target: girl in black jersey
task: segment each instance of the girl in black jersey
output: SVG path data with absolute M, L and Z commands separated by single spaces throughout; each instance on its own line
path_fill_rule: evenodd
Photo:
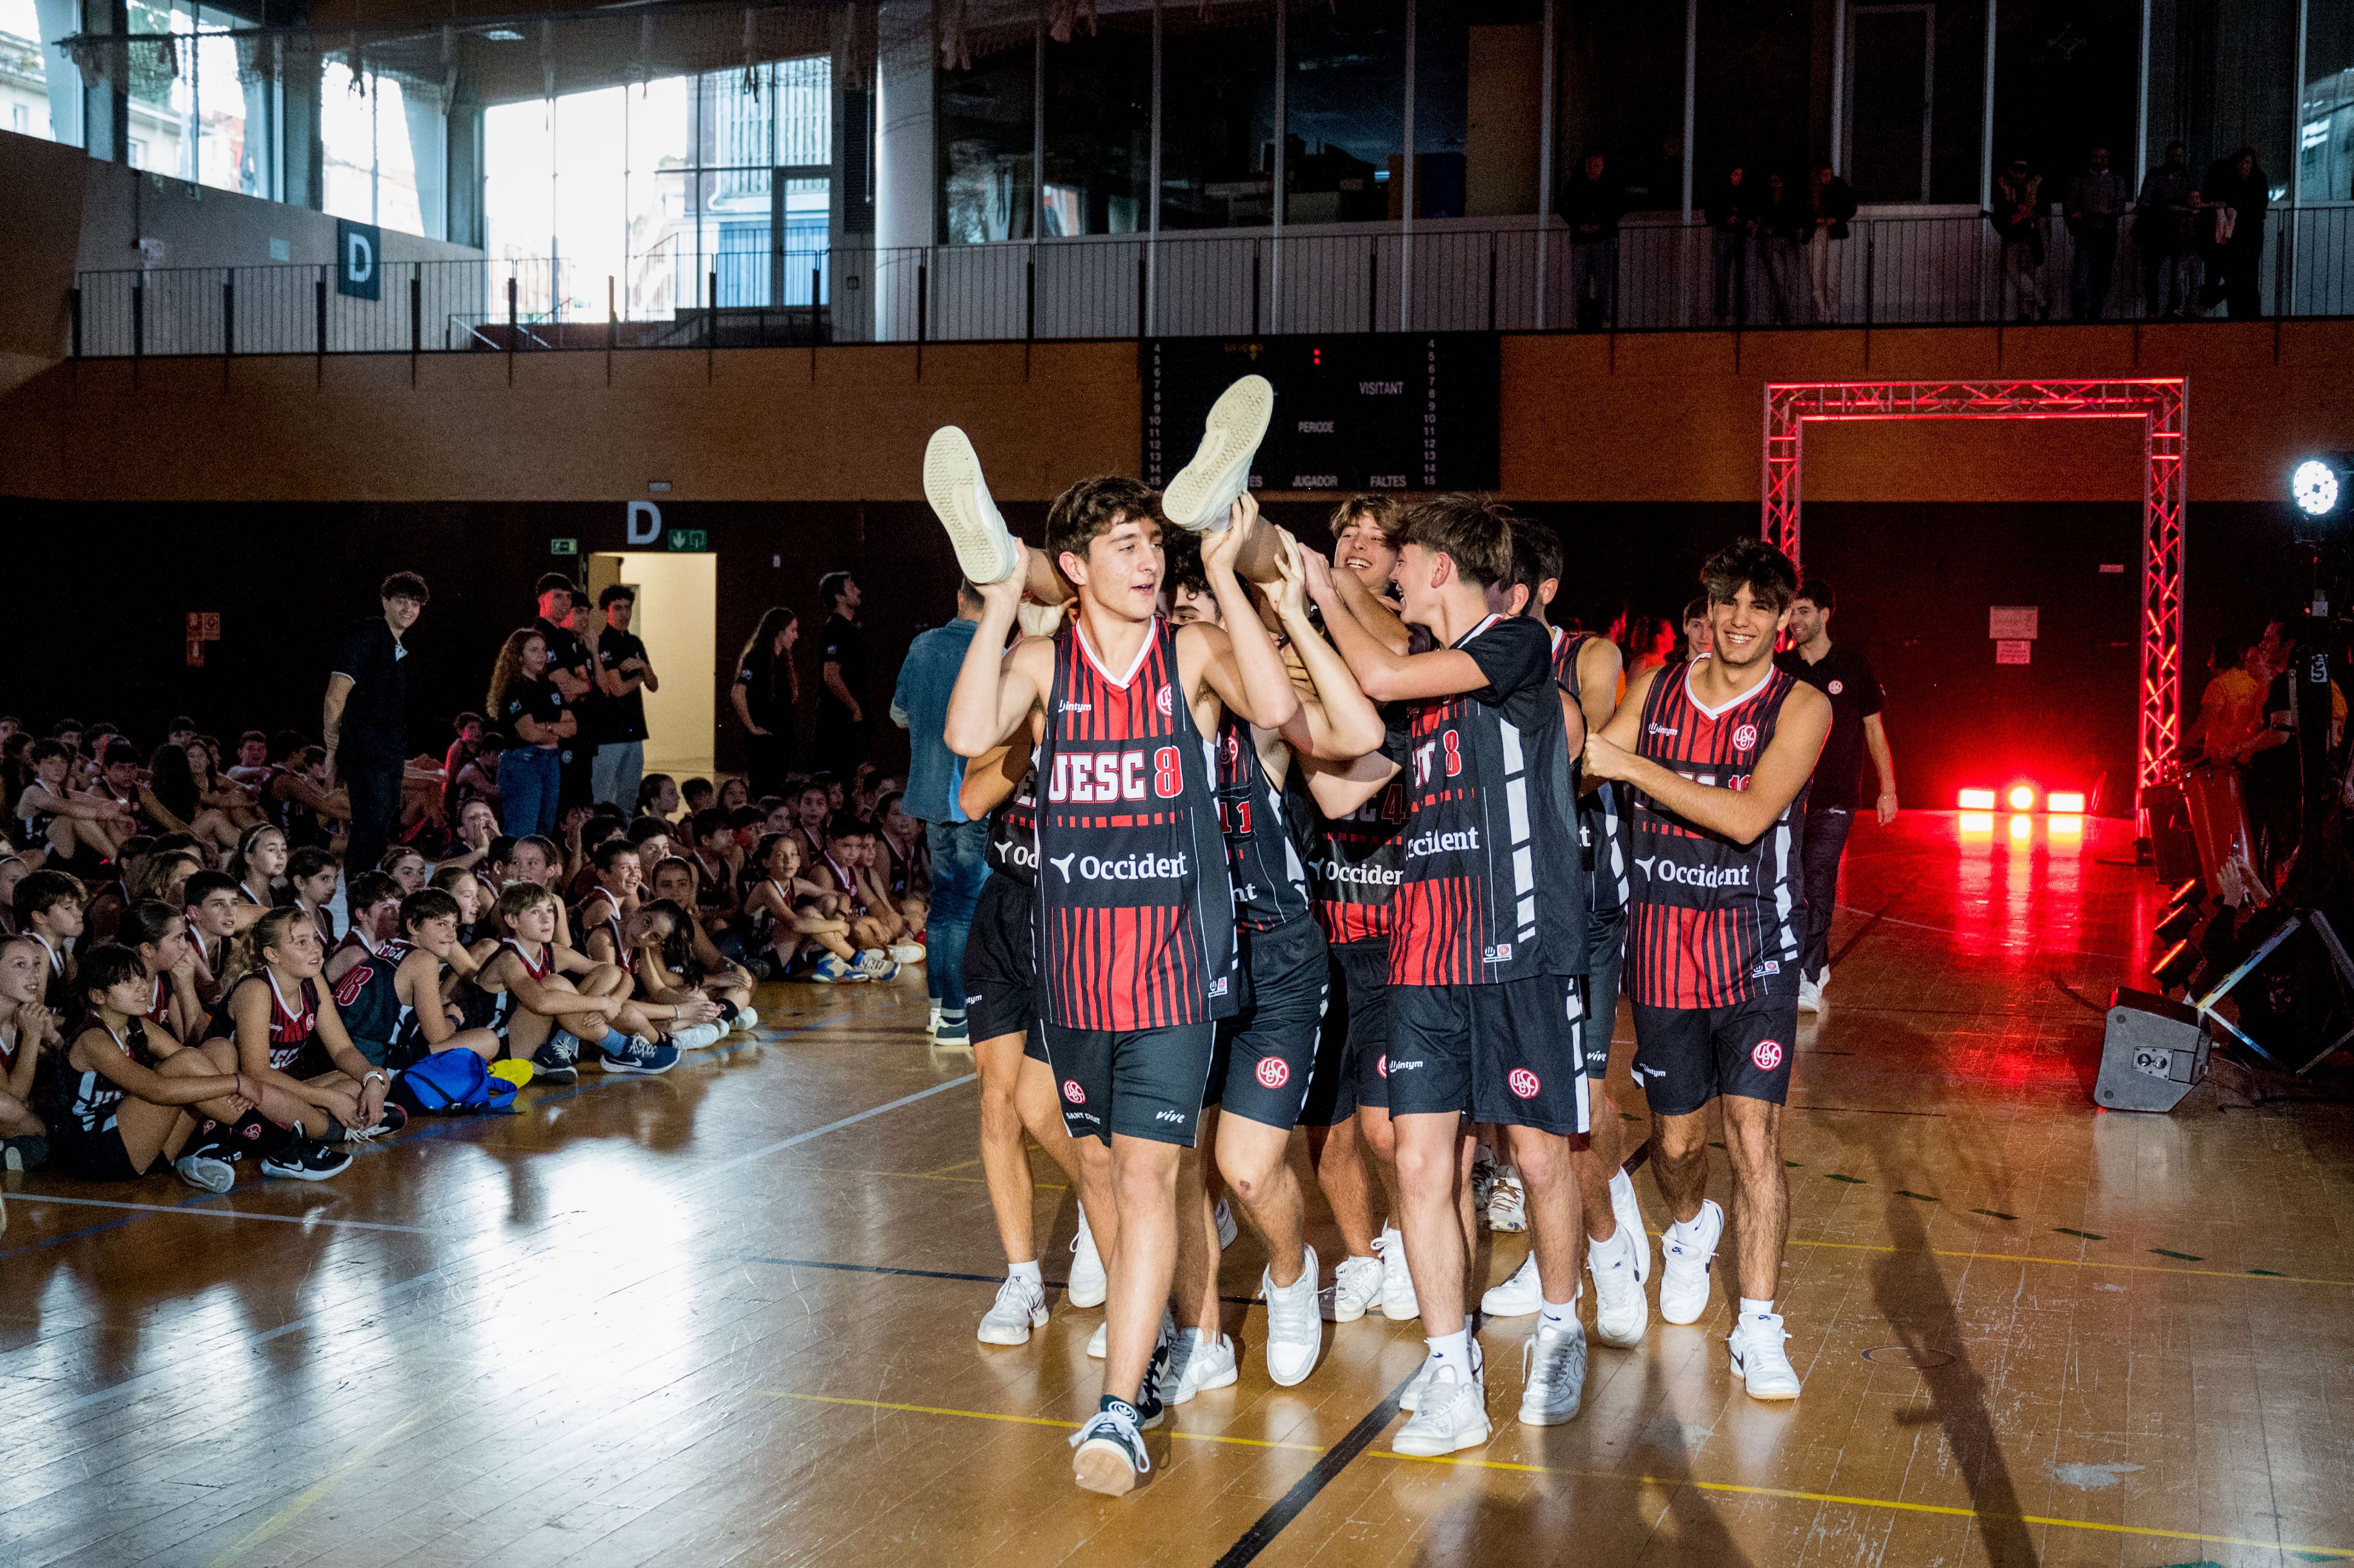
M 45 1001 L 49 969 L 38 944 L 25 937 L 0 938 L 0 1164 L 10 1170 L 29 1169 L 42 1164 L 48 1156 L 47 1127 L 32 1107 L 36 1076 L 45 1054 L 58 1044 L 58 1028 Z
M 0 854 L 0 934 L 13 935 L 19 929 L 15 905 L 16 889 L 32 869 L 24 857 L 14 853 Z
M 398 885 L 403 896 L 421 890 L 428 884 L 432 869 L 425 856 L 410 846 L 399 845 L 387 851 L 378 867 Z
M 137 954 L 151 985 L 150 1000 L 141 1015 L 170 1035 L 173 1045 L 201 1037 L 208 1018 L 197 991 L 195 949 L 188 938 L 184 916 L 165 903 L 150 899 L 133 903 L 118 926 L 117 942 Z
M 868 976 L 856 967 L 856 953 L 849 937 L 849 921 L 823 911 L 837 895 L 831 888 L 803 878 L 798 836 L 788 832 L 767 834 L 756 848 L 755 860 L 762 874 L 745 895 L 745 911 L 756 923 L 752 942 L 758 944 L 755 957 L 767 959 L 771 979 L 790 973 L 796 962 L 813 948 L 821 951 L 811 978 L 825 983 L 864 981 Z
M 339 939 L 330 905 L 340 879 L 340 867 L 332 853 L 313 845 L 294 851 L 289 859 L 287 875 L 292 905 L 312 921 L 322 941 L 323 952 L 333 950 Z
M 46 848 L 61 861 L 69 860 L 79 849 L 88 849 L 102 860 L 111 860 L 119 853 L 122 842 L 139 830 L 134 816 L 111 799 L 77 789 L 70 776 L 74 754 L 58 739 L 35 741 L 27 754 L 33 774 L 15 805 L 22 841 L 31 846 Z
M 446 866 L 435 871 L 428 885 L 451 895 L 458 910 L 460 940 L 470 948 L 482 935 L 479 929 L 487 903 L 487 895 L 482 879 L 472 870 L 458 866 Z
M 369 1064 L 350 1040 L 321 977 L 325 953 L 315 927 L 303 911 L 289 906 L 270 911 L 239 936 L 232 951 L 225 1007 L 228 1028 L 236 1043 L 239 1069 L 255 1084 L 287 1094 L 318 1117 L 331 1118 L 325 1141 L 389 1130 L 385 1106 L 390 1085 L 388 1073 Z
M 751 1030 L 758 1022 L 750 1006 L 754 980 L 749 970 L 721 948 L 704 928 L 698 913 L 696 874 L 693 863 L 674 854 L 657 863 L 649 883 L 655 901 L 667 901 L 686 914 L 689 968 L 671 969 L 717 1001 L 733 1004 L 737 1010 L 734 1022 L 739 1032 Z
M 239 931 L 249 927 L 259 913 L 278 906 L 277 882 L 285 874 L 290 856 L 285 832 L 276 825 L 267 823 L 246 831 L 223 869 L 236 880 L 241 901 L 255 913 L 240 915 Z

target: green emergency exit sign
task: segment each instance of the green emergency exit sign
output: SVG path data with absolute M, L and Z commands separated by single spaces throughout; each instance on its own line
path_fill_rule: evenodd
M 709 548 L 707 529 L 669 529 L 667 533 L 668 549 L 673 552 L 692 553 L 707 552 Z

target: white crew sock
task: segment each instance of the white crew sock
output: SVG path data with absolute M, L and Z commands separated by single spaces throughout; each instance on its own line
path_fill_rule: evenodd
M 1426 1339 L 1429 1355 L 1442 1366 L 1453 1366 L 1468 1381 L 1473 1374 L 1469 1352 L 1468 1330 L 1458 1330 L 1451 1334 Z
M 1755 1319 L 1771 1317 L 1776 1309 L 1773 1299 L 1759 1299 L 1744 1298 L 1739 1299 L 1739 1316 L 1744 1322 Z
M 1039 1262 L 1035 1259 L 1026 1262 L 1011 1263 L 1007 1271 L 1009 1278 L 1019 1278 L 1026 1280 L 1043 1290 L 1043 1278 Z
M 1549 1325 L 1565 1330 L 1580 1328 L 1576 1313 L 1576 1302 L 1574 1296 L 1570 1301 L 1563 1303 L 1543 1302 L 1540 1327 Z

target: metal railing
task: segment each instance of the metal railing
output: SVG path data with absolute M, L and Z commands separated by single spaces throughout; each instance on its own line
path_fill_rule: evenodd
M 1977 324 L 2031 319 L 2144 319 L 2151 265 L 2125 218 L 2105 272 L 2072 299 L 2079 240 L 2056 215 L 2045 227 L 2040 253 L 2007 260 L 2001 241 L 1981 215 L 1956 213 L 1858 217 L 1847 239 L 1789 245 L 1643 215 L 1628 219 L 1613 246 L 1580 246 L 1562 226 L 1374 225 L 957 246 L 751 251 L 641 258 L 656 286 L 557 260 L 392 262 L 383 266 L 375 300 L 340 292 L 333 267 L 299 265 L 81 272 L 71 296 L 71 353 L 78 357 L 477 352 L 1199 336 L 1408 331 L 1686 330 L 1726 327 Z M 2270 210 L 2252 281 L 2263 315 L 2354 315 L 2354 205 Z M 2213 282 L 2193 249 L 2161 265 L 2167 302 Z

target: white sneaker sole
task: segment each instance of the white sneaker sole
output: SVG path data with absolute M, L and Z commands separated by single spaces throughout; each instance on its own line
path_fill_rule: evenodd
M 1066 1287 L 1066 1299 L 1073 1307 L 1084 1308 L 1098 1308 L 1103 1304 L 1108 1295 L 1108 1280 L 1099 1277 L 1082 1286 L 1076 1280 Z
M 1419 1319 L 1420 1314 L 1417 1298 L 1409 1290 L 1403 1300 L 1393 1302 L 1385 1287 L 1382 1304 L 1383 1314 L 1389 1321 L 1401 1322 Z
M 1464 1428 L 1441 1440 L 1434 1440 L 1426 1437 L 1409 1439 L 1403 1431 L 1393 1446 L 1394 1451 L 1409 1457 L 1436 1457 L 1481 1446 L 1489 1442 L 1492 1435 L 1492 1424 L 1483 1414 L 1475 1425 Z
M 927 498 L 948 534 L 965 577 L 978 586 L 1001 581 L 1011 575 L 1015 562 L 1010 535 L 988 493 L 980 461 L 964 431 L 955 426 L 946 426 L 935 431 L 928 444 L 924 466 L 924 483 Z
M 1042 1308 L 1033 1314 L 1027 1323 L 1021 1325 L 993 1327 L 984 1319 L 977 1331 L 977 1338 L 981 1343 L 1005 1346 L 1017 1346 L 1028 1343 L 1033 1330 L 1045 1326 L 1049 1319 L 1049 1313 Z
M 1237 1362 L 1229 1364 L 1203 1380 L 1182 1383 L 1177 1392 L 1165 1402 L 1172 1406 L 1186 1404 L 1198 1394 L 1235 1385 L 1239 1380 L 1239 1366 Z
M 1163 514 L 1172 524 L 1196 532 L 1214 532 L 1226 526 L 1233 501 L 1247 488 L 1250 466 L 1270 424 L 1275 398 L 1274 389 L 1265 377 L 1251 374 L 1243 377 L 1221 394 L 1207 416 L 1203 440 L 1195 454 L 1163 492 Z
M 1570 1403 L 1565 1409 L 1553 1410 L 1524 1398 L 1518 1414 L 1518 1421 L 1522 1425 L 1546 1426 L 1567 1424 L 1575 1418 L 1582 1407 L 1582 1391 L 1580 1398 Z
M 1105 1438 L 1082 1444 L 1075 1457 L 1074 1479 L 1081 1489 L 1107 1496 L 1125 1496 L 1135 1489 L 1140 1478 L 1125 1450 L 1117 1443 Z
M 1093 1359 L 1101 1360 L 1108 1359 L 1108 1326 L 1100 1323 L 1090 1338 L 1086 1347 L 1086 1354 Z
M 1542 1307 L 1542 1287 L 1532 1281 L 1523 1284 L 1522 1274 L 1517 1270 L 1514 1275 L 1483 1293 L 1480 1303 L 1481 1311 L 1487 1317 L 1498 1319 L 1516 1318 L 1538 1313 Z

